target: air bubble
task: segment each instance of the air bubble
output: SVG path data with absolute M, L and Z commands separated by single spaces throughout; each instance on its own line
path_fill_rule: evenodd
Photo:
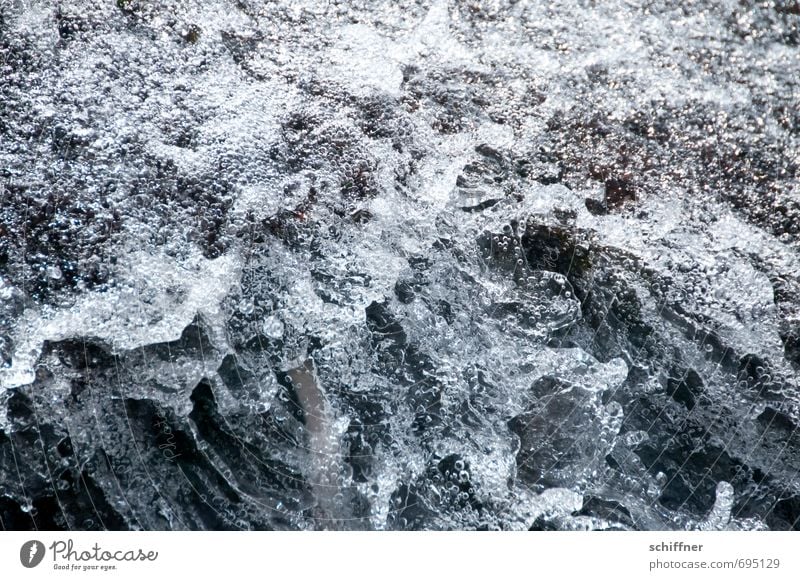
M 268 337 L 276 340 L 282 338 L 284 331 L 284 325 L 282 321 L 275 316 L 269 316 L 263 321 L 262 328 L 263 334 Z

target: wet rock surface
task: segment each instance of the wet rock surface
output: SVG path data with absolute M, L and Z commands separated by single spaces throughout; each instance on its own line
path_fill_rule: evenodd
M 645 8 L 622 3 L 419 2 L 275 2 L 214 0 L 193 8 L 171 1 L 5 2 L 0 15 L 0 527 L 13 530 L 192 529 L 800 529 L 800 228 L 798 80 L 799 15 L 788 2 L 649 2 Z

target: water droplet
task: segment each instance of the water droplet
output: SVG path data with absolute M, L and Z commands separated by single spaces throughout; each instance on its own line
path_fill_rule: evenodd
M 262 325 L 262 330 L 265 336 L 276 340 L 282 338 L 284 333 L 284 325 L 282 321 L 275 316 L 269 316 L 264 321 Z

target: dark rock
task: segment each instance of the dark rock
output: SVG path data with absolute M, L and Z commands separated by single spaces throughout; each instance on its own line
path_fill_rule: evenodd
M 771 530 L 788 531 L 800 531 L 800 497 L 796 496 L 785 497 L 777 501 L 773 509 L 769 513 L 767 517 L 767 522 Z
M 386 303 L 372 302 L 366 309 L 366 321 L 368 326 L 378 340 L 389 340 L 401 346 L 405 345 L 407 341 L 406 335 L 402 327 L 396 320 L 390 311 Z
M 775 9 L 778 13 L 791 15 L 800 16 L 800 3 L 796 0 L 777 0 L 774 4 Z
M 415 299 L 416 295 L 412 286 L 412 285 L 407 282 L 403 281 L 398 281 L 395 285 L 394 291 L 399 301 L 405 304 L 411 303 Z
M 567 389 L 568 385 L 554 379 L 545 379 L 536 383 L 533 388 L 533 394 L 551 392 L 541 396 L 523 413 L 511 419 L 508 424 L 510 430 L 520 438 L 520 447 L 516 459 L 519 478 L 527 484 L 549 487 L 569 487 L 578 483 L 587 469 L 592 470 L 594 447 L 600 434 L 599 419 L 593 414 L 600 411 L 591 404 L 591 395 L 578 387 Z M 565 391 L 550 392 L 559 387 Z
M 11 367 L 12 361 L 13 345 L 10 338 L 0 335 L 0 368 L 7 367 Z
M 220 366 L 217 372 L 225 385 L 234 392 L 241 392 L 245 390 L 254 378 L 253 374 L 249 370 L 239 363 L 235 355 L 229 354 L 224 357 Z
M 757 421 L 769 429 L 773 429 L 779 431 L 783 431 L 783 437 L 789 439 L 793 436 L 797 429 L 797 424 L 788 415 L 770 407 L 766 407 L 762 413 L 758 416 Z
M 45 342 L 43 350 L 45 354 L 55 353 L 62 364 L 69 368 L 88 371 L 114 367 L 116 357 L 110 353 L 110 347 L 94 340 L 67 339 L 59 342 Z
M 667 477 L 666 483 L 659 498 L 659 503 L 672 510 L 684 509 L 699 516 L 705 515 L 712 507 L 716 498 L 716 486 L 719 481 L 730 481 L 734 486 L 741 485 L 742 465 L 740 461 L 730 456 L 728 451 L 703 439 L 698 426 L 692 435 L 685 432 L 670 439 L 661 436 L 655 441 L 639 446 L 635 451 L 651 473 L 663 472 Z M 655 427 L 651 427 L 650 433 L 655 432 Z
M 72 456 L 74 452 L 71 441 L 70 437 L 66 437 L 58 443 L 57 448 L 59 454 L 64 457 Z
M 584 496 L 584 499 L 582 508 L 577 515 L 593 516 L 614 522 L 618 522 L 630 528 L 636 529 L 636 525 L 628 509 L 619 502 L 591 495 Z
M 685 405 L 688 410 L 693 409 L 696 403 L 697 397 L 702 393 L 703 387 L 703 381 L 697 372 L 692 369 L 688 369 L 684 374 L 677 378 L 671 377 L 667 379 L 667 393 L 676 401 Z
M 460 207 L 461 210 L 470 213 L 475 212 L 479 212 L 494 206 L 501 200 L 499 199 L 490 199 L 471 206 L 464 206 Z
M 182 39 L 186 42 L 192 44 L 196 43 L 199 39 L 202 33 L 201 29 L 198 25 L 194 24 L 190 24 L 181 34 Z
M 206 355 L 214 352 L 214 347 L 210 340 L 204 324 L 201 318 L 196 317 L 182 332 L 178 340 L 166 343 L 158 343 L 145 346 L 139 351 L 144 357 L 151 356 L 163 361 L 175 361 L 184 355 L 201 359 Z
M 600 201 L 593 198 L 585 198 L 585 206 L 592 215 L 599 216 L 607 215 L 609 213 L 608 208 L 605 201 Z
M 629 178 L 614 178 L 605 180 L 605 185 L 604 200 L 607 207 L 611 209 L 618 209 L 628 202 L 636 202 L 636 190 L 632 182 Z
M 560 528 L 557 521 L 553 519 L 544 517 L 545 516 L 539 516 L 534 522 L 529 529 L 529 531 L 558 531 Z
M 392 508 L 388 518 L 388 527 L 392 530 L 419 530 L 424 529 L 425 523 L 432 517 L 434 513 L 424 502 L 413 485 L 401 484 L 391 496 L 390 504 Z
M 758 397 L 771 400 L 779 400 L 783 398 L 781 381 L 769 363 L 757 355 L 751 354 L 746 354 L 739 359 L 738 367 L 737 380 L 739 385 L 744 385 L 746 389 L 752 392 Z

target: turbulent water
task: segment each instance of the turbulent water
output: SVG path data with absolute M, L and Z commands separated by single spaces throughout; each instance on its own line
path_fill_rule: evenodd
M 0 0 L 0 524 L 11 529 L 800 529 L 800 184 L 800 7 L 795 0 L 731 1 L 290 1 Z

